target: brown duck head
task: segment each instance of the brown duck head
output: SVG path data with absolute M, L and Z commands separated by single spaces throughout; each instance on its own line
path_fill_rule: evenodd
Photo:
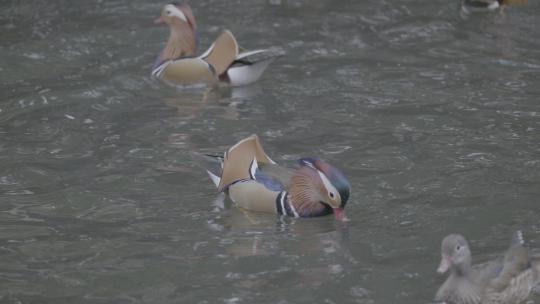
M 164 6 L 160 16 L 155 21 L 156 24 L 167 24 L 170 29 L 170 34 L 169 39 L 165 48 L 157 60 L 162 62 L 168 60 L 195 55 L 197 44 L 197 25 L 192 11 L 190 7 L 187 3 L 172 3 Z
M 343 174 L 336 168 L 321 160 L 316 158 L 303 158 L 299 160 L 301 166 L 292 178 L 290 193 L 292 200 L 299 212 L 306 210 L 313 209 L 322 204 L 325 209 L 331 209 L 337 219 L 342 220 L 346 219 L 344 209 L 350 195 L 350 184 Z
M 466 240 L 462 235 L 456 234 L 451 234 L 444 238 L 442 242 L 441 249 L 441 261 L 439 266 L 437 272 L 442 274 L 446 272 L 450 269 L 454 273 L 460 275 L 467 274 L 471 267 L 471 253 L 468 242 Z

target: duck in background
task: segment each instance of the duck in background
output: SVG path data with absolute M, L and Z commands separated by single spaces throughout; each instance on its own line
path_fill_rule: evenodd
M 522 5 L 527 3 L 527 0 L 462 0 L 462 11 L 467 14 L 475 12 L 484 12 L 495 11 L 501 9 L 505 6 L 518 5 Z
M 154 21 L 158 24 L 167 24 L 170 29 L 170 35 L 166 45 L 154 63 L 152 70 L 152 75 L 162 79 L 169 83 L 179 85 L 191 85 L 200 84 L 215 85 L 220 82 L 224 82 L 234 86 L 248 85 L 258 80 L 269 64 L 281 55 L 266 49 L 247 51 L 241 49 L 231 31 L 226 30 L 220 35 L 207 51 L 196 57 L 197 45 L 197 25 L 191 7 L 186 3 L 165 4 L 159 17 Z
M 450 304 L 519 304 L 526 300 L 534 287 L 540 282 L 540 261 L 531 259 L 525 246 L 521 231 L 517 231 L 512 238 L 510 246 L 504 256 L 498 259 L 475 267 L 471 266 L 471 252 L 468 243 L 464 237 L 458 234 L 451 234 L 444 238 L 441 247 L 441 261 L 437 272 L 442 274 L 450 270 L 450 275 L 438 291 L 435 297 L 435 301 Z
M 294 217 L 314 217 L 327 215 L 333 213 L 338 220 L 347 220 L 344 209 L 350 195 L 350 186 L 348 181 L 340 171 L 320 159 L 314 158 L 301 158 L 298 162 L 300 167 L 295 169 L 283 167 L 275 163 L 264 151 L 257 135 L 252 135 L 235 144 L 225 152 L 224 157 L 193 153 L 194 158 L 201 163 L 220 192 L 226 192 L 232 201 L 238 206 L 246 210 L 268 212 Z

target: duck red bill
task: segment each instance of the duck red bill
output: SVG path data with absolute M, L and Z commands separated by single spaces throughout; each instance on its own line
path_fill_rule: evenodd
M 159 17 L 154 20 L 154 24 L 162 24 L 166 22 L 164 20 L 161 16 Z
M 348 221 L 348 219 L 345 214 L 343 208 L 334 208 L 333 211 L 334 214 L 336 219 L 340 221 Z
M 438 273 L 442 274 L 446 272 L 449 268 L 451 264 L 450 258 L 445 256 L 442 256 L 441 259 L 441 261 L 437 270 Z

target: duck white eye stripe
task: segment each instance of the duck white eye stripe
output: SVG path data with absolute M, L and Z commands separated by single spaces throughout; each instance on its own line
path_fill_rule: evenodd
M 186 22 L 188 22 L 186 17 L 184 13 L 179 9 L 176 7 L 172 5 L 171 4 L 168 8 L 168 10 L 170 10 L 173 16 L 175 16 L 181 19 Z
M 305 161 L 304 159 L 303 164 L 309 167 L 318 171 L 311 162 Z
M 318 173 L 320 177 L 323 182 L 323 184 L 327 191 L 330 192 L 334 193 L 334 195 L 337 195 L 338 193 L 337 189 L 336 189 L 328 179 L 321 171 L 317 170 Z

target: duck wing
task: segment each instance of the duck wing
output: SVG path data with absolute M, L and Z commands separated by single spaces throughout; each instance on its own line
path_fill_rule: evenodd
M 256 171 L 255 175 L 255 179 L 263 184 L 268 188 L 274 191 L 279 191 L 288 190 L 290 187 L 291 179 L 294 174 L 294 170 L 275 164 L 270 164 L 259 164 L 259 170 Z
M 206 52 L 199 57 L 212 65 L 217 75 L 222 75 L 231 65 L 235 60 L 238 55 L 238 45 L 235 38 L 231 32 L 226 29 L 216 40 Z
M 521 231 L 517 231 L 512 238 L 510 246 L 505 255 L 500 272 L 488 285 L 486 291 L 486 303 L 519 303 L 527 298 L 533 286 L 533 271 L 529 257 L 528 250 L 524 247 L 524 243 Z
M 223 167 L 219 185 L 218 186 L 218 191 L 223 191 L 230 185 L 236 182 L 244 180 L 252 180 L 256 179 L 255 175 L 258 169 L 259 164 L 276 164 L 267 155 L 263 149 L 259 141 L 258 136 L 254 134 L 240 141 L 226 151 L 223 161 Z

